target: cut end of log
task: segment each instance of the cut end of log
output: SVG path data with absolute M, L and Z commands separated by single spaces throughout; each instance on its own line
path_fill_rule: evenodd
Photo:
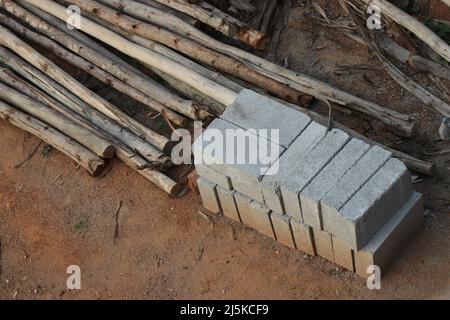
M 261 50 L 265 50 L 267 46 L 269 37 L 264 33 L 260 31 L 254 29 L 248 28 L 243 28 L 237 32 L 236 35 L 240 41 L 249 45 L 253 48 L 256 49 Z
M 106 159 L 110 159 L 114 158 L 115 154 L 115 148 L 113 144 L 105 149 L 103 153 L 102 158 Z
M 93 177 L 99 177 L 103 171 L 105 167 L 105 161 L 96 160 L 92 160 L 89 164 L 89 168 L 86 168 L 90 173 Z

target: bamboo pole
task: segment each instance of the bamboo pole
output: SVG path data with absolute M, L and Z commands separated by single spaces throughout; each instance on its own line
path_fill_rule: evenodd
M 121 81 L 131 86 L 169 108 L 182 114 L 192 119 L 196 119 L 207 116 L 201 111 L 199 106 L 193 102 L 181 98 L 162 86 L 139 71 L 127 65 L 124 66 L 122 62 L 109 58 L 93 49 L 88 45 L 72 37 L 72 33 L 65 33 L 49 23 L 58 20 L 53 16 L 38 8 L 33 6 L 25 1 L 16 0 L 33 11 L 33 13 L 14 2 L 7 0 L 0 0 L 0 6 L 10 13 L 28 24 L 46 36 L 100 68 L 106 71 Z
M 74 0 L 70 3 L 76 3 L 84 10 L 95 14 L 101 18 L 117 25 L 124 29 L 168 46 L 206 64 L 223 71 L 229 70 L 230 66 L 224 62 L 218 64 L 221 55 L 211 49 L 216 49 L 233 57 L 239 58 L 244 66 L 244 70 L 252 70 L 258 74 L 262 74 L 272 79 L 279 85 L 280 83 L 299 92 L 314 96 L 321 101 L 326 100 L 337 103 L 351 109 L 371 116 L 398 130 L 400 134 L 409 137 L 415 133 L 415 118 L 364 100 L 309 77 L 281 67 L 261 58 L 234 47 L 223 44 L 219 47 L 214 43 L 204 44 L 208 46 L 209 50 L 190 41 L 175 35 L 166 30 L 143 23 L 120 14 L 115 11 L 88 0 Z M 251 83 L 263 88 L 267 88 L 249 78 L 247 71 L 245 76 L 236 75 Z M 292 102 L 292 97 L 280 97 L 284 99 Z M 303 94 L 303 98 L 308 97 Z
M 14 51 L 25 60 L 29 62 L 42 71 L 59 82 L 65 87 L 80 97 L 84 101 L 102 113 L 118 122 L 124 127 L 128 128 L 161 150 L 164 150 L 169 142 L 167 138 L 147 128 L 143 125 L 128 116 L 119 109 L 108 102 L 104 99 L 96 95 L 91 91 L 82 85 L 51 61 L 40 54 L 34 49 L 5 28 L 0 26 L 0 43 Z
M 78 142 L 93 152 L 98 156 L 107 159 L 114 157 L 114 148 L 111 142 L 98 135 L 91 131 L 77 125 L 76 123 L 44 105 L 35 101 L 1 82 L 0 83 L 0 98 L 4 101 L 40 120 L 48 124 L 69 137 Z
M 14 108 L 0 100 L 0 117 L 15 126 L 23 130 L 28 132 L 44 141 L 58 150 L 73 160 L 88 171 L 92 176 L 98 176 L 104 167 L 104 161 L 89 150 L 72 139 L 64 135 L 41 121 L 30 116 Z
M 168 165 L 169 161 L 158 149 L 121 126 L 100 112 L 92 108 L 87 104 L 55 81 L 33 66 L 12 54 L 4 48 L 0 47 L 0 62 L 6 65 L 38 88 L 53 98 L 61 103 L 64 107 L 58 107 L 58 105 L 46 103 L 56 108 L 56 110 L 68 116 L 71 112 L 77 114 L 83 119 L 87 120 L 94 125 L 101 131 L 107 133 L 118 141 L 134 150 L 153 164 L 160 163 L 160 166 L 164 167 Z M 170 151 L 169 147 L 162 151 L 167 155 Z M 66 110 L 68 107 L 72 112 Z
M 133 87 L 119 80 L 95 65 L 65 49 L 52 40 L 35 32 L 34 32 L 23 26 L 10 17 L 0 13 L 0 24 L 4 25 L 21 37 L 33 42 L 55 54 L 64 60 L 72 64 L 78 68 L 93 76 L 102 82 L 123 93 L 131 97 L 137 101 L 159 112 L 165 112 L 166 116 L 175 124 L 182 126 L 186 124 L 186 119 L 166 107 L 155 100 L 144 94 Z

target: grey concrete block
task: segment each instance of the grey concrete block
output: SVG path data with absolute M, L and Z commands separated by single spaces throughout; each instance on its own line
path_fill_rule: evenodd
M 334 185 L 321 200 L 321 214 L 323 226 L 323 229 L 333 233 L 337 227 L 339 230 L 340 223 L 343 219 L 339 212 L 339 211 L 353 196 L 388 160 L 392 154 L 377 146 L 374 146 L 346 173 Z
M 348 170 L 354 166 L 369 149 L 370 145 L 358 139 L 352 139 L 336 156 L 305 189 L 301 192 L 300 197 L 301 207 L 304 223 L 316 229 L 323 230 L 320 208 L 320 201 L 327 192 L 332 189 L 335 184 Z
M 216 188 L 219 201 L 221 205 L 222 212 L 225 216 L 238 222 L 241 222 L 240 216 L 237 207 L 234 195 L 235 195 L 235 191 L 228 190 L 223 188 L 219 186 L 216 187 Z
M 410 172 L 400 160 L 394 159 L 390 159 L 353 197 L 340 211 L 344 223 L 334 226 L 332 233 L 338 238 L 350 247 L 357 250 L 364 246 L 381 227 L 398 211 L 411 196 L 413 192 L 411 177 Z
M 214 213 L 220 213 L 221 209 L 217 194 L 216 188 L 216 184 L 213 183 L 201 177 L 199 177 L 198 182 L 197 182 L 200 193 L 202 199 L 203 205 L 206 209 Z
M 290 174 L 290 178 L 283 183 L 280 187 L 281 192 L 287 214 L 297 218 L 301 216 L 304 221 L 301 208 L 300 199 L 300 194 L 303 190 L 320 172 L 335 156 L 347 143 L 350 139 L 349 135 L 340 130 L 332 129 L 304 158 L 301 165 L 297 165 L 293 162 Z
M 241 219 L 243 223 L 250 227 L 271 238 L 275 239 L 275 237 L 269 214 L 271 210 L 269 210 L 261 204 L 257 202 L 246 196 L 236 192 L 235 197 L 236 202 Z
M 294 219 L 291 219 L 291 226 L 295 243 L 297 249 L 310 255 L 314 256 L 316 255 L 316 251 L 314 242 L 314 238 L 312 228 L 306 225 L 305 224 Z
M 277 241 L 287 246 L 295 249 L 296 247 L 294 241 L 290 223 L 290 218 L 285 215 L 281 215 L 273 212 L 270 215 L 275 235 Z
M 355 253 L 355 263 L 356 271 L 360 276 L 365 277 L 370 276 L 367 273 L 367 268 L 372 265 L 380 266 L 383 275 L 386 268 L 394 256 L 398 254 L 401 249 L 411 237 L 420 227 L 423 222 L 424 216 L 423 197 L 420 193 L 415 192 L 409 201 L 391 218 L 363 248 Z
M 196 168 L 198 175 L 210 181 L 215 183 L 223 188 L 228 190 L 232 190 L 233 188 L 232 189 L 231 179 L 223 174 L 216 171 L 207 166 L 203 165 L 196 165 Z
M 283 104 L 253 91 L 244 89 L 246 90 L 241 91 L 236 100 L 231 106 L 227 107 L 221 118 L 245 129 L 268 130 L 274 129 L 279 130 L 279 140 L 275 141 L 269 138 L 268 140 L 279 144 L 287 148 L 307 126 L 311 121 L 310 117 Z
M 233 180 L 234 182 L 233 186 L 235 190 L 261 203 L 264 203 L 264 200 L 261 186 L 259 183 L 250 185 L 241 182 L 241 180 Z
M 277 144 L 268 141 L 251 132 L 238 127 L 226 121 L 220 119 L 216 119 L 193 144 L 193 151 L 196 165 L 200 164 L 207 166 L 216 171 L 230 177 L 233 187 L 235 182 L 252 186 L 259 186 L 261 179 L 278 159 L 285 149 Z
M 317 255 L 318 255 L 326 259 L 331 262 L 334 262 L 334 257 L 332 241 L 332 235 L 326 231 L 313 229 L 314 241 Z
M 338 239 L 336 237 L 332 236 L 333 253 L 334 257 L 334 262 L 342 267 L 346 268 L 348 270 L 353 272 L 355 271 L 354 258 L 354 251 Z
M 278 162 L 274 164 L 278 169 L 277 173 L 269 176 L 265 176 L 262 181 L 262 187 L 265 203 L 269 208 L 276 212 L 283 213 L 287 211 L 292 213 L 300 210 L 298 200 L 294 203 L 288 199 L 282 199 L 281 195 L 280 186 L 289 182 L 293 164 L 297 166 L 302 166 L 304 157 L 324 138 L 327 133 L 327 128 L 315 122 L 312 122 L 293 143 L 287 151 L 283 153 Z M 301 215 L 296 216 L 292 214 L 295 218 L 302 221 Z

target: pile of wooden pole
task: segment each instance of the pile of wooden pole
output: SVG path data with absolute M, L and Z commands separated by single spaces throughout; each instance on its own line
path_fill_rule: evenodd
M 197 28 L 200 22 L 229 37 L 255 48 L 259 48 L 265 43 L 266 35 L 204 1 L 170 0 L 126 0 L 0 0 L 0 63 L 5 66 L 0 69 L 0 114 L 3 119 L 37 136 L 69 156 L 93 175 L 99 174 L 106 160 L 115 156 L 172 195 L 179 194 L 183 188 L 164 173 L 172 165 L 169 156 L 173 144 L 167 137 L 146 127 L 126 114 L 119 108 L 93 92 L 48 58 L 46 52 L 53 55 L 149 108 L 166 120 L 171 128 L 188 126 L 195 120 L 209 120 L 233 103 L 244 86 L 261 90 L 298 108 L 320 120 L 327 120 L 307 108 L 313 100 L 349 109 L 379 120 L 401 136 L 411 137 L 415 132 L 415 121 L 414 117 L 365 100 L 300 73 L 289 70 L 241 49 L 222 42 Z M 428 174 L 433 171 L 433 165 L 394 150 L 396 155 L 407 163 L 411 169 Z M 69 28 L 67 22 L 73 13 L 66 9 L 70 4 L 81 8 L 82 17 L 78 29 Z M 120 57 L 119 53 L 140 63 L 143 68 L 133 66 Z M 157 82 L 156 78 L 164 80 L 164 84 Z

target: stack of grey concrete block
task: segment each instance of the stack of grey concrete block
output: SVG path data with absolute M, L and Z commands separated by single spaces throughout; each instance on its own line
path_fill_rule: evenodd
M 410 173 L 403 163 L 381 148 L 351 137 L 341 130 L 327 128 L 313 121 L 306 115 L 268 98 L 245 89 L 232 106 L 228 107 L 224 114 L 213 122 L 193 144 L 193 151 L 199 176 L 198 184 L 205 209 L 222 214 L 234 220 L 247 225 L 285 245 L 312 255 L 319 255 L 362 276 L 368 276 L 367 270 L 370 265 L 379 266 L 383 270 L 423 222 L 423 196 L 413 190 Z M 272 162 L 265 162 L 230 164 L 215 158 L 220 152 L 213 153 L 204 152 L 208 147 L 204 140 L 211 140 L 207 132 L 213 129 L 224 134 L 228 130 L 239 131 L 247 136 L 248 141 L 257 141 L 258 148 L 270 149 L 275 156 Z M 279 136 L 266 134 L 272 129 L 278 129 Z M 226 148 L 224 140 L 223 153 L 238 152 Z

